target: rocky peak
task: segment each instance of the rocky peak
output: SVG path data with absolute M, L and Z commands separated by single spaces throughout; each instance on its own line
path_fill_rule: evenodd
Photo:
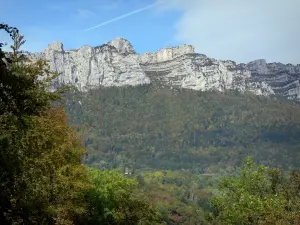
M 267 74 L 268 72 L 267 64 L 265 59 L 259 59 L 248 63 L 246 67 L 254 73 L 261 74 Z
M 57 41 L 56 41 L 48 45 L 48 47 L 43 51 L 46 52 L 51 52 L 55 51 L 62 52 L 64 51 L 63 46 L 63 44 L 61 42 Z
M 135 53 L 135 52 L 131 43 L 127 40 L 123 38 L 119 37 L 115 39 L 114 39 L 111 41 L 107 43 L 109 45 L 115 47 L 118 51 L 120 53 L 126 54 L 131 53 Z
M 143 63 L 145 64 L 162 62 L 172 60 L 180 56 L 188 54 L 193 54 L 195 53 L 195 49 L 194 46 L 185 44 L 180 46 L 174 47 L 167 47 L 159 50 L 153 53 L 150 53 L 148 52 L 144 54 L 140 55 L 139 60 Z
M 78 54 L 79 54 L 83 57 L 90 57 L 92 54 L 93 50 L 94 49 L 90 46 L 85 45 L 83 46 L 82 47 L 78 49 Z

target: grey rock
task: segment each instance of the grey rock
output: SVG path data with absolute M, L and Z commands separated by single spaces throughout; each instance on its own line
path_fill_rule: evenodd
M 280 63 L 268 63 L 264 60 L 256 60 L 247 64 L 237 64 L 233 61 L 227 60 L 218 60 L 210 58 L 205 55 L 196 53 L 193 45 L 183 45 L 175 47 L 167 47 L 153 53 L 136 54 L 130 42 L 122 38 L 117 38 L 107 43 L 97 47 L 83 46 L 79 49 L 71 50 L 64 50 L 61 42 L 55 42 L 49 45 L 42 53 L 35 53 L 31 55 L 32 60 L 41 59 L 48 59 L 50 64 L 50 69 L 62 73 L 53 84 L 53 90 L 65 84 L 70 84 L 74 85 L 81 91 L 86 91 L 93 87 L 104 86 L 124 86 L 128 85 L 133 86 L 152 83 L 156 83 L 165 86 L 185 88 L 203 91 L 210 90 L 216 90 L 220 91 L 231 90 L 237 90 L 241 92 L 249 91 L 259 95 L 270 95 L 279 94 L 292 99 L 300 99 L 300 89 L 299 85 L 300 75 L 300 65 L 295 66 L 290 64 L 285 65 Z
M 284 96 L 290 99 L 300 100 L 300 65 L 284 64 L 275 62 L 267 64 L 265 60 L 256 60 L 247 64 L 245 67 L 247 69 L 251 72 L 252 76 L 252 80 L 258 82 L 264 82 L 270 86 L 274 92 L 274 93 L 279 95 Z

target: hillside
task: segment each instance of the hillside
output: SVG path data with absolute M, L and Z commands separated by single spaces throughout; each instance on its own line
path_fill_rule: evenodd
M 253 155 L 258 162 L 272 166 L 288 168 L 299 168 L 300 146 L 300 106 L 294 102 L 286 100 L 278 100 L 254 95 L 250 93 L 241 94 L 237 92 L 202 92 L 184 89 L 171 88 L 162 88 L 152 84 L 134 87 L 104 87 L 91 90 L 85 93 L 77 92 L 66 94 L 65 106 L 71 123 L 80 129 L 84 126 L 85 130 L 83 137 L 85 145 L 89 151 L 86 163 L 90 165 L 102 168 L 113 168 L 118 167 L 130 169 L 144 169 L 148 168 L 177 170 L 182 168 L 191 170 L 197 173 L 215 173 L 221 170 L 233 171 L 247 155 Z

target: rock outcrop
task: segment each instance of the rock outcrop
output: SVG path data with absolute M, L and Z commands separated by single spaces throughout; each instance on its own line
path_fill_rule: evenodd
M 194 47 L 190 45 L 184 45 L 176 47 L 168 47 L 160 50 L 154 53 L 136 54 L 130 42 L 122 38 L 117 38 L 101 46 L 95 47 L 83 46 L 79 49 L 73 50 L 64 50 L 61 42 L 55 42 L 49 45 L 42 53 L 37 53 L 30 55 L 34 59 L 46 59 L 50 61 L 50 69 L 62 73 L 52 86 L 55 88 L 67 84 L 73 84 L 81 91 L 85 91 L 91 88 L 99 86 L 113 86 L 138 85 L 152 83 L 156 83 L 166 86 L 185 88 L 204 91 L 207 90 L 216 90 L 220 91 L 229 90 L 237 90 L 241 92 L 250 91 L 259 95 L 267 95 L 280 94 L 295 99 L 300 99 L 300 89 L 299 85 L 300 75 L 300 65 L 294 66 L 290 64 L 286 65 L 278 63 L 271 63 L 267 64 L 265 60 L 258 60 L 245 64 L 237 64 L 232 61 L 223 61 L 210 58 L 205 55 L 196 53 Z
M 131 44 L 127 41 L 123 39 L 117 39 L 98 47 L 93 48 L 89 46 L 83 46 L 79 49 L 73 50 L 64 50 L 62 44 L 58 42 L 51 43 L 42 53 L 33 54 L 32 57 L 36 59 L 46 59 L 50 61 L 50 69 L 63 74 L 59 77 L 58 77 L 54 85 L 56 87 L 67 84 L 73 84 L 81 91 L 85 91 L 92 87 L 96 87 L 100 85 L 107 86 L 113 86 L 136 85 L 150 83 L 150 79 L 146 75 L 139 64 L 138 57 L 133 50 Z
M 266 63 L 266 60 L 260 59 L 248 63 L 245 67 L 251 72 L 252 76 L 252 80 L 258 82 L 264 82 L 268 84 L 276 94 L 287 97 L 290 99 L 300 100 L 300 64 L 296 65 L 289 64 L 275 63 L 277 62 L 270 63 Z

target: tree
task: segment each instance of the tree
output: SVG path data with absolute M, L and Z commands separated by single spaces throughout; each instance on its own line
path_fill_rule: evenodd
M 214 213 L 210 215 L 211 221 L 227 224 L 299 224 L 299 204 L 295 202 L 299 201 L 300 186 L 299 175 L 293 175 L 287 180 L 280 171 L 276 169 L 270 169 L 265 166 L 257 166 L 254 162 L 252 158 L 248 157 L 245 161 L 245 165 L 242 167 L 240 177 L 235 177 L 227 178 L 222 181 L 219 187 L 220 194 L 212 199 L 212 204 L 214 207 Z M 290 201 L 295 198 L 297 200 Z
M 106 171 L 102 171 L 91 169 L 90 174 L 93 186 L 88 195 L 90 218 L 89 224 L 107 224 L 130 225 L 138 224 L 142 225 L 151 224 L 159 224 L 159 217 L 153 205 L 135 188 L 138 183 L 136 179 L 131 178 L 127 178 L 117 170 Z
M 22 184 L 18 185 L 14 199 L 18 199 L 18 204 L 15 205 L 16 208 L 22 208 L 23 212 L 25 208 L 30 212 L 34 212 L 31 216 L 31 220 L 41 221 L 39 214 L 44 214 L 43 219 L 49 217 L 54 219 L 59 225 L 61 220 L 65 224 L 76 221 L 78 217 L 87 216 L 87 211 L 85 199 L 85 195 L 91 186 L 88 177 L 87 171 L 84 165 L 81 165 L 82 157 L 86 152 L 81 143 L 78 134 L 68 125 L 66 116 L 61 106 L 59 107 L 50 109 L 40 116 L 36 116 L 26 134 L 22 136 L 20 142 L 26 146 L 27 151 L 22 164 L 22 182 L 27 186 L 26 190 L 22 190 Z
M 78 136 L 68 124 L 66 115 L 61 107 L 56 108 L 52 106 L 52 102 L 60 99 L 60 94 L 63 90 L 52 92 L 47 91 L 52 81 L 59 75 L 50 71 L 46 61 L 42 60 L 31 62 L 25 52 L 20 51 L 20 48 L 25 42 L 17 29 L 1 23 L 0 28 L 8 32 L 14 41 L 11 53 L 4 53 L 0 47 L 0 66 L 1 70 L 0 91 L 0 224 L 72 224 L 86 214 L 85 194 L 90 185 L 85 167 L 81 163 L 82 157 L 85 152 Z

